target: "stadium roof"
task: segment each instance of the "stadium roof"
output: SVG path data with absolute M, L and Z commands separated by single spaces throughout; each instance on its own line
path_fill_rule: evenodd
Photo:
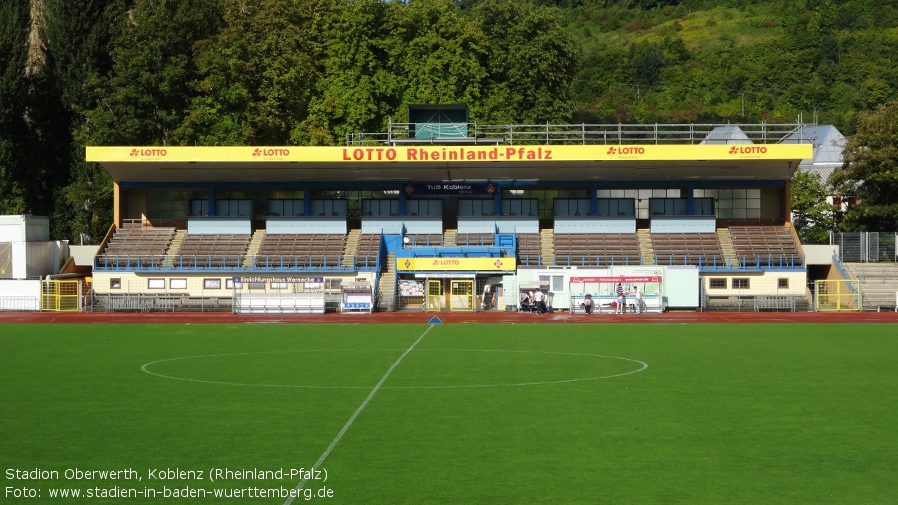
M 782 143 L 811 143 L 814 147 L 813 156 L 801 161 L 799 167 L 803 170 L 818 174 L 825 182 L 834 171 L 843 165 L 842 154 L 847 140 L 834 125 L 804 125 L 801 129 L 783 139 Z
M 812 145 L 805 143 L 744 145 L 722 144 L 683 145 L 530 145 L 477 146 L 459 145 L 324 147 L 253 147 L 86 147 L 86 161 L 102 164 L 116 183 L 162 183 L 269 182 L 278 184 L 312 182 L 371 182 L 514 181 L 612 181 L 717 180 L 789 180 L 800 161 L 813 156 Z
M 752 144 L 754 143 L 744 132 L 738 125 L 721 125 L 713 129 L 700 144 Z

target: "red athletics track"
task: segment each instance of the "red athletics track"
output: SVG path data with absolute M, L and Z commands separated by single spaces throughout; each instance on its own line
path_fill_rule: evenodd
M 808 312 L 791 313 L 787 312 L 718 312 L 672 311 L 661 314 L 613 314 L 573 315 L 563 312 L 542 315 L 526 313 L 495 311 L 467 313 L 461 312 L 428 313 L 403 311 L 368 314 L 351 314 L 329 313 L 321 315 L 304 315 L 270 314 L 238 315 L 227 313 L 164 312 L 142 313 L 63 313 L 41 312 L 0 312 L 0 324 L 47 323 L 194 324 L 226 324 L 259 323 L 301 324 L 305 323 L 378 324 L 426 324 L 431 317 L 439 317 L 443 323 L 543 324 L 586 323 L 619 324 L 752 323 L 887 323 L 898 324 L 898 312 L 862 312 L 858 313 Z

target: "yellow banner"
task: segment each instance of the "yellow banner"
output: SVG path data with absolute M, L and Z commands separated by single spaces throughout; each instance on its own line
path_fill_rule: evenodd
M 514 271 L 516 268 L 516 261 L 514 257 L 494 258 L 422 258 L 397 258 L 397 270 L 402 271 Z
M 220 147 L 112 147 L 90 146 L 86 147 L 86 162 L 235 162 L 255 163 L 272 162 L 367 163 L 471 162 L 484 161 L 507 162 L 602 161 L 641 160 L 645 161 L 778 159 L 789 160 L 812 158 L 813 152 L 811 144 L 745 144 L 735 145 L 714 144 L 710 145 L 603 145 L 585 146 L 581 145 L 495 146 L 481 146 L 323 147 L 316 146 L 254 147 L 250 146 Z

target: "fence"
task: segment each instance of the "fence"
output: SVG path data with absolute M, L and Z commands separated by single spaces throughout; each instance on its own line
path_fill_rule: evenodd
M 898 262 L 898 253 L 896 253 L 896 233 L 866 232 L 845 232 L 831 234 L 831 244 L 839 246 L 839 253 L 841 261 L 858 263 L 865 262 Z
M 0 311 L 41 311 L 40 302 L 36 297 L 24 296 L 0 296 Z

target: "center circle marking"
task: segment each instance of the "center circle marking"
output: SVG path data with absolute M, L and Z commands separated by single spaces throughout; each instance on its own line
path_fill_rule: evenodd
M 451 385 L 390 386 L 385 384 L 380 389 L 406 390 L 411 389 L 453 389 L 476 388 L 514 387 L 584 382 L 625 376 L 641 372 L 648 368 L 648 364 L 640 360 L 625 357 L 595 354 L 552 351 L 508 350 L 495 349 L 489 350 L 455 349 L 415 349 L 415 353 L 424 352 L 491 353 L 528 354 L 579 357 L 616 360 L 633 363 L 634 369 L 612 374 L 551 380 L 485 384 Z M 150 375 L 166 379 L 209 384 L 252 387 L 268 387 L 314 389 L 370 389 L 370 386 L 285 384 L 210 380 L 159 373 L 151 370 L 154 365 L 207 358 L 216 358 L 263 355 L 270 354 L 343 352 L 403 352 L 405 349 L 318 349 L 314 350 L 288 351 L 267 351 L 236 353 L 229 353 L 187 356 L 157 360 L 146 363 L 141 366 L 141 371 Z

